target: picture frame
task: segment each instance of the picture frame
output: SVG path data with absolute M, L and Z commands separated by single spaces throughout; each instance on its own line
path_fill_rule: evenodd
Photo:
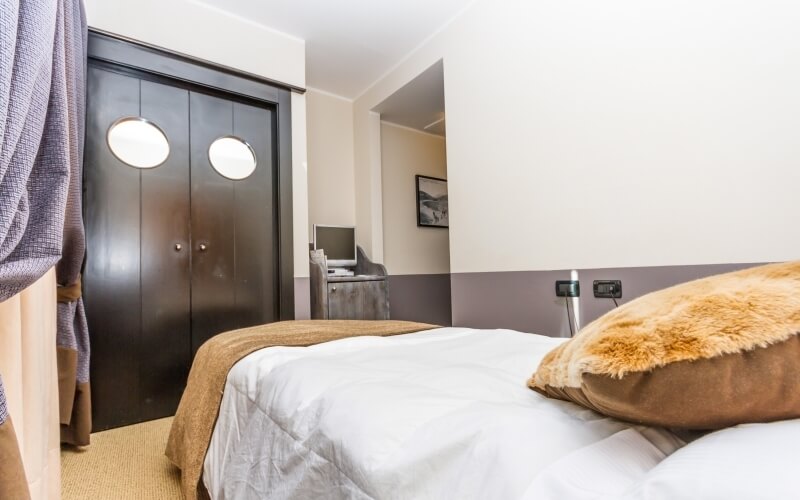
M 421 227 L 449 228 L 449 217 L 447 183 L 446 179 L 439 178 L 422 175 L 415 175 L 416 190 L 417 226 Z

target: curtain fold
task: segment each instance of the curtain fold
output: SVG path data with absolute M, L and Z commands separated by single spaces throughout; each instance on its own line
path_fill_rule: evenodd
M 75 114 L 83 102 L 74 100 L 84 93 L 83 64 L 85 25 L 81 0 L 0 1 L 0 306 L 13 303 L 21 292 L 45 275 L 61 257 L 65 224 L 65 210 L 72 168 L 81 167 L 76 161 L 83 132 L 72 130 L 83 119 L 82 112 Z M 48 447 L 36 446 L 34 452 L 21 438 L 25 433 L 20 416 L 24 410 L 20 399 L 6 401 L 6 391 L 22 385 L 21 374 L 26 373 L 24 391 L 32 398 L 38 398 L 42 417 L 49 417 L 49 403 L 59 401 L 56 394 L 33 387 L 31 372 L 14 368 L 22 362 L 40 370 L 41 377 L 48 377 L 48 369 L 42 360 L 55 359 L 55 323 L 53 323 L 50 346 L 42 345 L 39 354 L 25 354 L 24 346 L 35 345 L 34 334 L 22 336 L 19 350 L 14 351 L 3 346 L 0 358 L 0 376 L 6 377 L 0 391 L 0 455 L 3 459 L 3 471 L 20 470 L 14 456 L 22 457 L 28 482 L 38 498 L 57 498 L 59 494 L 44 486 L 48 460 L 35 461 L 37 455 Z M 22 498 L 14 474 L 0 473 L 0 498 Z M 7 317 L 14 308 L 0 308 L 0 326 L 7 328 L 14 318 Z M 55 280 L 51 279 L 52 293 L 40 300 L 51 300 L 55 312 Z M 31 308 L 34 313 L 47 311 L 47 304 L 39 303 Z M 11 432 L 10 418 L 14 418 L 15 431 Z M 57 412 L 52 421 L 59 422 Z
M 56 274 L 58 285 L 58 334 L 57 339 L 59 378 L 59 403 L 62 442 L 77 445 L 88 445 L 91 428 L 91 415 L 89 373 L 89 335 L 81 293 L 80 275 L 85 253 L 85 237 L 82 213 L 82 173 L 85 117 L 85 89 L 87 30 L 84 10 L 81 0 L 66 0 L 64 4 L 64 40 L 62 69 L 65 76 L 66 104 L 68 108 L 69 160 L 71 172 L 65 211 L 62 256 L 56 267 Z

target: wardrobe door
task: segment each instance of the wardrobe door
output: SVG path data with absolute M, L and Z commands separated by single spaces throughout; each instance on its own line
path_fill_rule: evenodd
M 188 91 L 141 80 L 141 114 L 160 125 L 169 139 L 170 153 L 165 163 L 158 167 L 141 171 L 141 339 L 139 375 L 140 379 L 141 420 L 149 420 L 174 414 L 185 386 L 191 361 L 190 340 L 190 236 L 189 101 Z
M 224 331 L 271 322 L 277 318 L 276 285 L 276 229 L 274 205 L 275 176 L 274 111 L 203 94 L 192 92 L 190 96 L 191 122 L 191 164 L 192 178 L 191 211 L 193 239 L 192 288 L 192 347 L 193 353 L 209 338 Z M 251 153 L 256 167 L 251 171 L 226 172 L 225 159 L 237 151 L 223 151 L 234 146 Z M 209 148 L 219 140 L 217 154 Z
M 84 172 L 84 196 L 87 251 L 83 280 L 83 292 L 92 352 L 90 367 L 93 421 L 95 431 L 136 421 L 138 415 L 139 381 L 139 343 L 141 300 L 139 277 L 140 267 L 139 250 L 140 244 L 139 171 L 120 162 L 111 152 L 106 143 L 106 134 L 111 124 L 121 116 L 139 116 L 139 80 L 90 67 L 87 76 L 87 107 Z
M 189 220 L 188 95 L 187 91 L 90 66 L 88 73 L 84 197 L 87 240 L 87 256 L 84 274 L 84 296 L 92 348 L 91 376 L 94 429 L 100 430 L 172 414 L 177 406 L 188 371 L 190 351 L 190 283 Z M 109 135 L 110 128 L 124 118 L 134 118 L 133 122 L 157 126 L 170 148 L 164 162 L 150 168 L 136 168 L 113 153 L 110 144 L 123 144 L 115 152 L 125 159 L 124 146 L 131 152 L 131 144 L 139 144 L 139 152 L 147 152 L 147 141 L 137 143 L 135 135 L 127 132 L 114 137 Z

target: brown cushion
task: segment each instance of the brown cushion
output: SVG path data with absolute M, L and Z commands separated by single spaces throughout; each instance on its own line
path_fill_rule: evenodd
M 643 296 L 614 310 L 585 327 L 577 336 L 548 353 L 528 383 L 531 388 L 547 396 L 575 402 L 604 414 L 632 422 L 678 428 L 711 430 L 741 423 L 763 422 L 800 417 L 800 265 L 799 261 L 757 267 L 694 281 Z
M 29 487 L 27 482 L 23 464 L 14 429 L 10 417 L 4 423 L 0 424 L 0 498 L 5 499 L 16 499 L 23 500 L 30 499 Z

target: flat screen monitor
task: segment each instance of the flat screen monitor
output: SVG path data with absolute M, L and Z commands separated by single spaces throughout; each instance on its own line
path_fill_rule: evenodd
M 355 266 L 357 262 L 355 235 L 355 227 L 341 226 L 319 225 L 314 224 L 314 230 L 313 241 L 315 250 L 323 249 L 326 258 L 328 266 L 337 267 Z

